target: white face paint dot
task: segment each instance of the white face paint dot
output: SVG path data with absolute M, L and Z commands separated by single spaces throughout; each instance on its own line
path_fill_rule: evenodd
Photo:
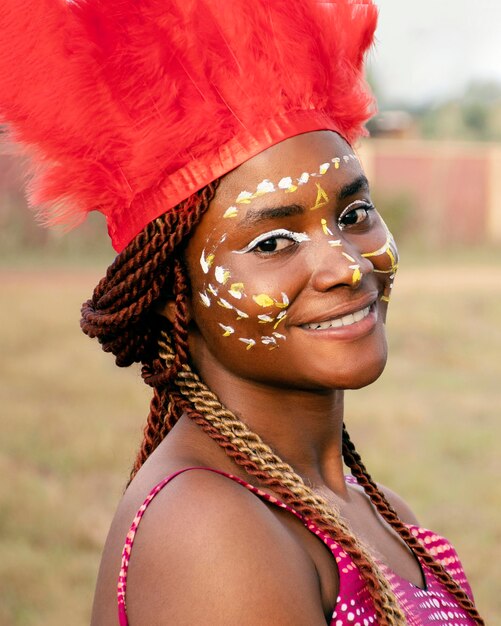
M 216 279 L 219 283 L 225 285 L 228 280 L 231 274 L 230 274 L 229 270 L 226 269 L 218 265 L 215 269 L 215 275 Z
M 279 181 L 278 185 L 279 189 L 286 189 L 290 188 L 293 184 L 292 179 L 291 177 L 284 177 Z
M 236 200 L 237 205 L 239 203 L 249 204 L 253 198 L 253 194 L 251 192 L 245 191 L 241 191 Z
M 199 292 L 200 299 L 201 301 L 204 306 L 209 307 L 211 306 L 211 302 L 210 299 L 206 293 Z
M 274 192 L 275 190 L 274 184 L 270 181 L 270 180 L 266 179 L 260 183 L 258 184 L 256 192 L 258 195 L 262 195 L 268 193 Z
M 236 217 L 238 215 L 238 211 L 236 207 L 234 206 L 232 206 L 228 208 L 223 215 L 223 218 L 227 219 Z

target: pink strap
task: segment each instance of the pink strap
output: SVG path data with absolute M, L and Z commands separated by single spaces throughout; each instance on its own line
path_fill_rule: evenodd
M 278 499 L 257 488 L 236 476 L 213 468 L 205 467 L 189 467 L 180 470 L 170 475 L 157 484 L 150 492 L 139 509 L 134 519 L 127 535 L 122 555 L 121 567 L 117 587 L 119 626 L 128 626 L 127 614 L 125 601 L 129 561 L 131 552 L 138 526 L 147 508 L 158 493 L 172 480 L 182 473 L 193 470 L 206 470 L 224 476 L 240 484 L 259 497 L 281 508 L 285 509 L 301 520 L 306 527 L 328 545 L 334 555 L 339 548 L 335 542 L 312 523 L 306 519 L 296 511 Z

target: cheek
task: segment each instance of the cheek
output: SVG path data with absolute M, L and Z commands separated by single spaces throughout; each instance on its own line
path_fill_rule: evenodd
M 397 247 L 393 236 L 383 220 L 380 217 L 381 222 L 380 235 L 372 241 L 367 250 L 361 250 L 361 256 L 373 263 L 374 273 L 381 275 L 385 283 L 384 291 L 381 300 L 385 302 L 389 302 L 394 281 L 395 276 L 398 269 L 399 256 Z
M 254 267 L 249 267 L 249 260 L 237 260 L 226 254 L 220 254 L 216 251 L 208 255 L 202 252 L 200 262 L 202 269 L 202 276 L 198 271 L 193 283 L 193 308 L 195 320 L 204 339 L 214 348 L 220 345 L 223 349 L 231 346 L 243 352 L 261 350 L 276 350 L 286 339 L 286 335 L 282 332 L 283 324 L 287 317 L 290 295 L 287 284 L 281 284 L 280 275 L 274 272 L 271 280 L 269 271 L 261 272 Z

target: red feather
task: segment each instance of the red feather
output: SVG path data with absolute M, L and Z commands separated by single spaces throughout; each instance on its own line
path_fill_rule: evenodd
M 11 138 L 22 144 L 31 158 L 34 173 L 29 194 L 47 221 L 71 224 L 82 220 L 91 209 L 105 213 L 115 249 L 120 250 L 149 222 L 198 189 L 278 141 L 307 130 L 335 129 L 352 144 L 363 132 L 363 124 L 373 112 L 373 100 L 363 78 L 363 56 L 373 40 L 377 11 L 371 0 L 340 0 L 331 2 L 276 0 L 158 0 L 1 0 L 0 13 L 0 120 L 8 125 Z

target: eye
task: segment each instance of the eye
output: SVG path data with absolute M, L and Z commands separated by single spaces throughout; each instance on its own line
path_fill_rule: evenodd
M 296 244 L 296 242 L 290 238 L 283 237 L 278 237 L 274 236 L 276 237 L 271 237 L 263 241 L 258 242 L 252 250 L 264 253 L 271 253 L 280 251 L 290 247 Z
M 247 245 L 241 249 L 233 252 L 237 254 L 244 254 L 250 252 L 255 252 L 261 254 L 273 254 L 288 250 L 305 241 L 310 240 L 306 233 L 301 233 L 284 229 L 279 229 L 259 235 L 255 238 Z
M 374 205 L 366 201 L 357 200 L 344 209 L 338 220 L 340 229 L 360 224 L 366 221 L 369 216 L 369 212 L 375 209 Z

